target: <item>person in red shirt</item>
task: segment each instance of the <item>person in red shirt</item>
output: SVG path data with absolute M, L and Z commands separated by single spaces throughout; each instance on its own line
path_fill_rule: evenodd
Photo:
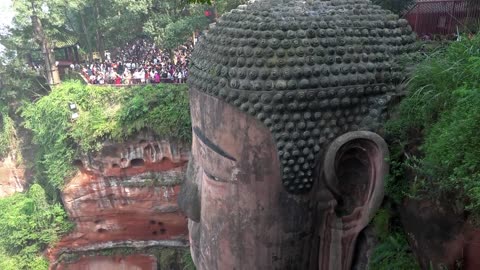
M 119 77 L 118 73 L 115 79 L 115 83 L 116 85 L 120 85 L 122 80 L 120 76 Z

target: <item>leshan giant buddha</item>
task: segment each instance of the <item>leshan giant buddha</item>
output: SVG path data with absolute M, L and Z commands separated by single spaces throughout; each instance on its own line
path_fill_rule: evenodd
M 223 16 L 194 49 L 189 80 L 193 134 L 192 157 L 179 204 L 188 216 L 192 255 L 199 270 L 310 269 L 351 269 L 358 237 L 374 215 L 383 200 L 384 177 L 388 169 L 385 160 L 388 154 L 387 146 L 381 136 L 388 103 L 398 93 L 403 77 L 403 70 L 397 63 L 398 56 L 409 52 L 415 39 L 407 22 L 365 0 L 260 0 L 238 8 Z

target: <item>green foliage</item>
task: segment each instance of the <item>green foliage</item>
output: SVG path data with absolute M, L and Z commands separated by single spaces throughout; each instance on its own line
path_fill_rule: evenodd
M 72 0 L 68 1 L 58 0 L 17 0 L 12 3 L 15 13 L 14 21 L 7 34 L 0 34 L 0 43 L 12 50 L 16 51 L 18 56 L 26 56 L 30 58 L 33 54 L 36 61 L 43 60 L 39 45 L 35 42 L 31 16 L 35 14 L 40 19 L 45 35 L 45 39 L 52 45 L 70 44 L 78 41 L 80 52 L 85 52 L 90 60 L 94 52 L 111 51 L 136 38 L 148 38 L 153 40 L 164 49 L 173 49 L 187 41 L 192 35 L 194 31 L 200 31 L 208 27 L 208 19 L 204 14 L 205 9 L 210 8 L 215 10 L 220 15 L 247 1 L 245 0 L 188 1 L 184 0 L 99 0 Z
M 182 263 L 184 266 L 182 270 L 194 270 L 196 269 L 195 265 L 193 261 L 193 259 L 190 252 L 188 251 L 186 251 L 182 257 Z
M 163 48 L 170 49 L 174 49 L 183 43 L 191 37 L 193 32 L 199 30 L 204 29 L 208 24 L 208 18 L 203 15 L 198 15 L 196 16 L 190 16 L 182 18 L 174 22 L 167 24 L 162 34 L 157 37 L 157 41 Z
M 453 90 L 463 87 L 473 89 L 478 88 L 480 83 L 479 78 L 478 64 L 480 37 L 477 35 L 473 40 L 463 38 L 461 42 L 454 42 L 445 50 L 439 50 L 430 55 L 427 59 L 417 66 L 408 86 L 410 91 L 408 97 L 400 104 L 400 111 L 401 117 L 393 123 L 390 123 L 390 129 L 396 135 L 406 135 L 404 130 L 421 129 L 429 129 L 438 119 L 442 112 L 450 110 L 452 106 L 457 100 Z
M 13 120 L 9 117 L 8 112 L 8 107 L 4 106 L 0 103 L 0 158 L 5 157 L 6 154 L 15 147 L 16 137 L 15 139 L 16 133 L 15 128 Z
M 188 140 L 190 136 L 190 120 L 187 89 L 185 85 L 164 84 L 126 88 L 84 85 L 79 82 L 66 82 L 54 88 L 50 94 L 33 103 L 25 105 L 22 114 L 25 119 L 25 126 L 34 132 L 34 142 L 39 145 L 38 169 L 44 173 L 43 177 L 53 188 L 62 188 L 65 179 L 73 172 L 72 162 L 76 154 L 99 150 L 104 140 L 108 139 L 120 141 L 142 130 L 152 130 L 159 136 L 184 140 Z M 72 112 L 69 107 L 70 102 L 76 104 L 79 116 L 76 120 L 71 120 Z
M 388 200 L 383 207 L 380 208 L 372 222 L 373 227 L 378 237 L 379 243 L 373 251 L 370 262 L 369 269 L 376 270 L 388 270 L 392 269 L 399 270 L 411 270 L 420 269 L 420 268 L 413 255 L 405 235 L 399 225 L 399 217 L 395 215 L 396 212 L 391 209 L 391 205 Z
M 189 140 L 191 135 L 191 126 L 189 108 L 188 93 L 186 85 L 162 84 L 157 86 L 149 86 L 133 89 L 123 97 L 122 105 L 118 113 L 118 119 L 120 130 L 120 134 L 115 134 L 117 139 L 128 136 L 147 128 L 153 130 L 160 136 L 169 137 L 185 140 Z
M 389 270 L 393 269 L 398 270 L 412 270 L 421 269 L 413 256 L 409 247 L 408 242 L 405 235 L 397 232 L 390 235 L 379 244 L 374 250 L 370 264 L 368 269 L 375 270 Z
M 451 110 L 444 112 L 428 133 L 425 139 L 425 143 L 423 148 L 425 155 L 423 162 L 428 165 L 428 174 L 434 176 L 438 180 L 438 188 L 443 192 L 460 191 L 467 196 L 467 208 L 476 212 L 480 212 L 480 142 L 478 139 L 478 130 L 480 130 L 480 87 L 473 90 L 464 88 L 460 88 L 453 92 L 457 96 L 455 105 L 453 104 Z
M 390 210 L 385 208 L 380 208 L 377 212 L 372 222 L 373 225 L 376 233 L 377 233 L 379 239 L 382 241 L 388 238 L 390 234 L 390 223 L 391 215 Z
M 409 93 L 399 106 L 397 117 L 387 124 L 387 130 L 391 137 L 393 150 L 392 160 L 393 174 L 387 186 L 387 194 L 400 200 L 404 195 L 411 194 L 431 198 L 445 196 L 452 200 L 460 202 L 475 214 L 480 212 L 480 145 L 476 135 L 480 125 L 480 39 L 478 34 L 474 39 L 462 38 L 461 42 L 454 42 L 446 49 L 436 51 L 424 61 L 417 66 L 408 85 Z
M 32 270 L 48 269 L 48 263 L 42 256 L 41 252 L 49 245 L 60 239 L 60 236 L 71 230 L 72 226 L 67 219 L 67 215 L 60 204 L 48 204 L 45 192 L 41 186 L 37 184 L 33 184 L 28 192 L 24 194 L 18 193 L 10 197 L 0 199 L 0 234 L 0 269 L 11 270 Z
M 46 84 L 45 79 L 39 76 L 32 69 L 27 67 L 15 52 L 7 49 L 0 57 L 0 102 L 6 106 L 8 104 L 11 108 L 15 110 L 23 99 L 37 98 L 47 93 L 48 89 L 44 88 Z

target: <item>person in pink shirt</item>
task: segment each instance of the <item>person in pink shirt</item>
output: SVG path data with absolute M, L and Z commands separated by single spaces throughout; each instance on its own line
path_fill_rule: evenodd
M 117 74 L 115 79 L 115 83 L 116 85 L 120 85 L 122 80 L 120 76 Z

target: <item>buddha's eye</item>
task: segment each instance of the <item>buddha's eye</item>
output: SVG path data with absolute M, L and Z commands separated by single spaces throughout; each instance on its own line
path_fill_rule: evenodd
M 203 171 L 206 177 L 210 179 L 210 180 L 222 182 L 222 180 L 216 177 L 204 170 Z

